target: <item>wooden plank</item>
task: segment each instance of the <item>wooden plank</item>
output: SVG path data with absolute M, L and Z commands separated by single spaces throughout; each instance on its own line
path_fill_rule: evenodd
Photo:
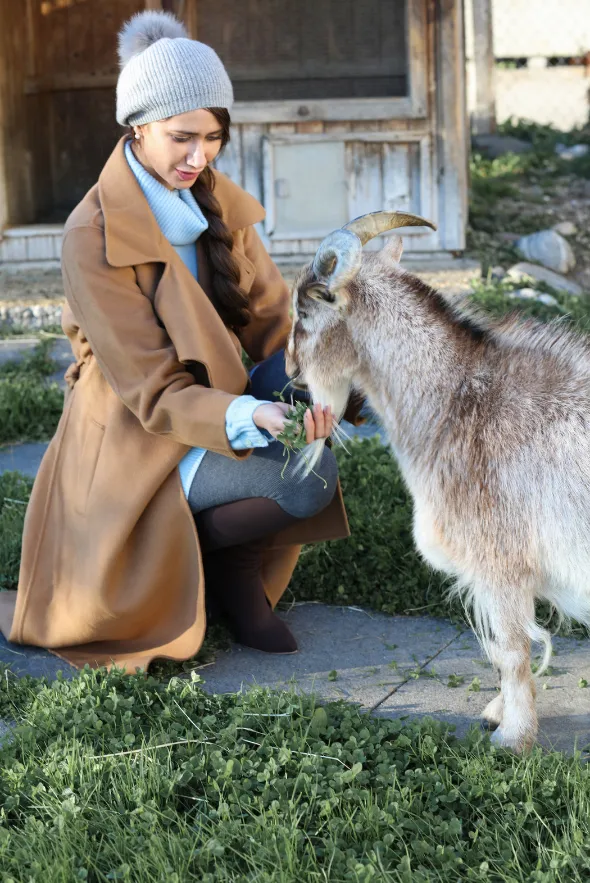
M 397 131 L 380 132 L 350 131 L 326 131 L 322 133 L 310 133 L 280 134 L 274 135 L 272 140 L 283 143 L 301 143 L 335 141 L 373 143 L 402 142 L 418 142 L 428 133 L 423 130 L 419 132 Z M 244 127 L 245 130 L 251 127 Z
M 39 54 L 37 60 L 37 71 L 39 77 L 58 75 L 68 76 L 67 31 L 68 7 L 54 8 L 50 15 L 41 15 L 37 20 L 37 39 L 36 44 Z
M 145 10 L 163 10 L 163 5 L 162 0 L 145 0 Z
M 29 79 L 25 81 L 24 90 L 25 94 L 30 95 L 44 93 L 86 90 L 100 88 L 115 88 L 118 76 L 115 72 L 107 74 L 79 74 L 72 76 L 65 74 L 57 74 L 41 78 Z
M 192 39 L 199 39 L 198 32 L 198 0 L 185 0 L 183 15 L 183 19 L 187 27 L 189 34 Z
M 235 122 L 249 124 L 279 122 L 300 122 L 306 120 L 338 121 L 349 120 L 373 120 L 412 117 L 413 111 L 410 98 L 400 98 L 378 99 L 365 98 L 303 101 L 284 101 L 236 102 L 232 109 L 232 118 Z
M 69 76 L 94 74 L 96 68 L 95 64 L 93 30 L 100 30 L 103 25 L 101 18 L 97 21 L 84 4 L 75 3 L 66 9 L 66 20 L 67 72 Z
M 408 0 L 408 50 L 410 74 L 410 94 L 412 109 L 412 113 L 408 115 L 417 118 L 428 116 L 427 93 L 427 70 L 426 61 L 428 57 L 427 48 L 427 24 L 425 0 Z M 463 57 L 463 50 L 460 56 Z
M 117 50 L 117 35 L 124 22 L 143 8 L 143 0 L 101 0 L 101 13 L 100 18 L 94 25 L 92 29 L 92 35 L 94 51 L 94 67 L 91 73 L 95 77 L 102 76 L 106 79 L 101 85 L 108 87 L 114 86 L 119 72 Z M 94 89 L 97 85 L 96 79 L 88 80 Z M 109 74 L 112 79 L 108 80 Z
M 346 148 L 345 157 L 347 176 L 349 182 L 348 205 L 351 219 L 370 212 L 382 210 L 383 204 L 382 144 L 377 143 L 365 143 L 354 141 L 347 144 Z M 379 237 L 366 244 L 366 250 L 380 250 L 382 243 Z
M 215 163 L 216 167 L 242 187 L 243 179 L 242 134 L 241 126 L 232 126 L 231 133 L 231 138 L 222 155 Z
M 383 120 L 379 121 L 379 131 L 407 131 L 409 120 L 404 120 L 395 119 L 391 120 Z M 420 120 L 418 125 L 423 125 L 422 121 Z
M 383 209 L 389 211 L 410 211 L 410 183 L 409 152 L 407 144 L 391 144 L 385 143 L 383 147 Z
M 472 118 L 472 130 L 477 134 L 490 134 L 496 130 L 495 91 L 494 82 L 495 64 L 493 38 L 492 5 L 491 0 L 472 0 L 473 24 L 474 39 L 473 43 L 475 76 L 475 108 Z
M 351 121 L 351 131 L 356 132 L 376 132 L 381 130 L 379 121 L 374 120 L 372 121 Z
M 351 121 L 340 120 L 342 121 L 328 121 L 324 122 L 324 133 L 332 135 L 346 133 L 351 131 L 352 125 Z
M 262 139 L 267 129 L 261 125 L 247 125 L 242 128 L 242 151 L 243 185 L 244 189 L 256 198 L 259 202 L 264 203 L 264 197 L 262 187 Z M 264 243 L 268 244 L 268 238 L 263 223 L 255 225 Z
M 322 121 L 311 121 L 309 122 L 301 122 L 296 124 L 296 132 L 303 134 L 319 134 L 324 132 Z
M 0 232 L 9 224 L 26 223 L 32 219 L 34 196 L 30 174 L 30 166 L 27 160 L 27 111 L 23 91 L 24 80 L 30 61 L 27 49 L 27 17 L 25 7 L 10 0 L 0 0 L 0 95 Z
M 296 124 L 286 123 L 282 123 L 274 124 L 274 123 L 269 125 L 268 130 L 270 135 L 279 135 L 294 134 L 297 130 Z
M 27 66 L 26 73 L 27 77 L 34 77 L 36 72 L 36 49 L 35 51 L 36 38 L 34 0 L 26 0 L 27 32 Z

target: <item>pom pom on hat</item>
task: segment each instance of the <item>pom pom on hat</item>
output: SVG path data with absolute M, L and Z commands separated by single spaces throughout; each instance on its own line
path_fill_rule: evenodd
M 149 46 L 163 38 L 174 39 L 183 38 L 188 39 L 189 35 L 184 25 L 170 13 L 157 11 L 143 11 L 135 14 L 122 28 L 118 37 L 118 49 L 119 61 L 122 68 L 135 56 L 146 50 Z

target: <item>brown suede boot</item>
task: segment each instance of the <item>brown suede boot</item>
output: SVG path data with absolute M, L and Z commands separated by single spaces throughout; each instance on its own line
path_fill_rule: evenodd
M 261 558 L 265 547 L 264 538 L 294 523 L 297 519 L 284 511 L 275 501 L 263 497 L 238 501 L 202 511 L 195 516 L 200 543 L 203 550 L 208 611 L 215 614 L 215 608 L 226 616 L 236 641 L 249 647 L 271 653 L 295 653 L 297 644 L 289 628 L 272 610 L 265 593 L 260 573 Z

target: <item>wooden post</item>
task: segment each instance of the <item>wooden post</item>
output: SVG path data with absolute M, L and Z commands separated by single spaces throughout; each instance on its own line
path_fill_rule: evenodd
M 163 6 L 162 5 L 162 0 L 145 0 L 145 10 L 162 10 Z
M 436 132 L 435 136 L 438 191 L 439 236 L 442 250 L 461 252 L 465 247 L 465 234 L 467 219 L 468 132 L 465 87 L 465 54 L 463 28 L 462 0 L 432 0 L 435 10 L 434 53 L 435 57 L 436 109 Z
M 473 114 L 472 127 L 474 134 L 492 134 L 496 128 L 495 96 L 494 75 L 495 65 L 493 41 L 492 0 L 472 0 L 475 82 L 475 109 Z

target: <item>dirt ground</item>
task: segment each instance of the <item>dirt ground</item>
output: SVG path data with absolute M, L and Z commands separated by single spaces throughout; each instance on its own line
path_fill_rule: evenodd
M 9 306 L 19 304 L 35 305 L 40 304 L 53 304 L 61 302 L 64 296 L 61 274 L 58 268 L 54 270 L 34 270 L 12 271 L 0 270 L 0 306 Z

